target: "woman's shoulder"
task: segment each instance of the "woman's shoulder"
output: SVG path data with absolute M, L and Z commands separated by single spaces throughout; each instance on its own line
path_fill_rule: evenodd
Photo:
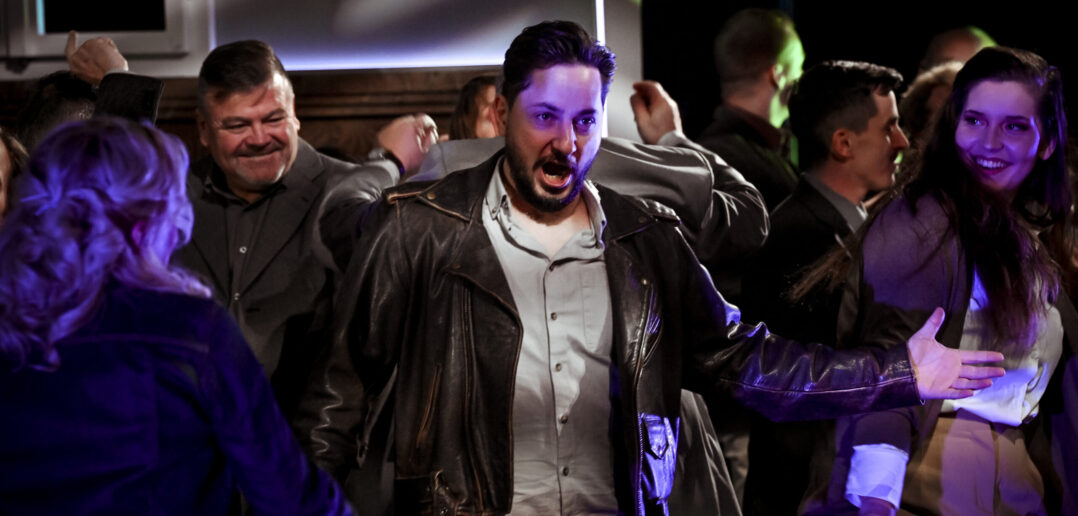
M 945 233 L 949 226 L 948 216 L 940 200 L 935 195 L 923 195 L 911 203 L 908 197 L 904 195 L 899 195 L 890 201 L 880 212 L 873 221 L 870 232 L 894 235 L 908 235 L 921 238 L 930 233 L 939 234 Z
M 204 343 L 214 339 L 229 319 L 227 312 L 215 301 L 182 293 L 139 288 L 112 282 L 104 290 L 101 306 L 96 317 L 74 336 L 109 335 L 117 338 L 196 343 Z

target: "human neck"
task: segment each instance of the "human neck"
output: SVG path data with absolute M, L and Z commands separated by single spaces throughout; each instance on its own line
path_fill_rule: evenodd
M 729 96 L 723 100 L 727 105 L 735 107 L 767 121 L 776 128 L 780 127 L 784 121 L 788 112 L 779 100 L 777 93 L 771 89 L 758 88 L 753 91 Z
M 855 175 L 840 164 L 829 161 L 804 173 L 811 175 L 832 190 L 855 205 L 860 204 L 868 194 L 869 189 L 854 179 Z

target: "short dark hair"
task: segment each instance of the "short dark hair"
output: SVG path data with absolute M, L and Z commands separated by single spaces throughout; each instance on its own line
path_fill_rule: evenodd
M 807 70 L 795 86 L 789 105 L 791 129 L 797 138 L 801 169 L 808 169 L 825 161 L 830 153 L 831 138 L 835 130 L 843 128 L 858 132 L 864 131 L 867 127 L 868 120 L 878 113 L 873 95 L 890 93 L 901 85 L 902 75 L 894 69 L 865 62 L 843 61 L 826 61 Z
M 90 84 L 80 79 L 69 71 L 58 71 L 41 78 L 34 84 L 26 103 L 20 110 L 17 116 L 15 127 L 17 138 L 31 151 L 52 129 L 65 122 L 88 119 L 93 115 L 97 98 Z
M 973 44 L 978 51 L 986 47 L 996 46 L 995 40 L 986 32 L 978 27 L 970 25 L 951 29 L 938 34 L 932 38 L 919 65 L 919 71 L 924 71 L 944 62 L 948 59 L 944 52 L 947 47 L 955 43 L 964 42 Z
M 794 38 L 798 38 L 792 19 L 781 11 L 756 8 L 749 8 L 736 13 L 724 24 L 715 40 L 714 49 L 716 68 L 724 95 L 730 93 L 740 85 L 753 79 L 776 63 L 781 53 Z
M 487 75 L 473 77 L 461 89 L 456 106 L 451 116 L 449 126 L 449 138 L 452 140 L 476 138 L 475 127 L 475 120 L 477 112 L 477 97 L 485 88 L 497 86 L 498 77 Z
M 216 101 L 234 93 L 248 91 L 271 80 L 274 74 L 279 74 L 288 82 L 288 77 L 283 66 L 271 46 L 264 42 L 256 40 L 243 40 L 222 45 L 214 49 L 203 62 L 198 77 L 197 94 L 199 109 L 205 113 L 207 95 L 212 95 Z
M 581 64 L 594 67 L 599 71 L 602 89 L 601 98 L 605 101 L 616 67 L 614 54 L 606 47 L 598 43 L 578 24 L 567 21 L 547 21 L 526 28 L 515 38 L 506 52 L 503 67 L 503 76 L 502 92 L 511 107 L 520 92 L 530 86 L 532 72 L 561 64 Z

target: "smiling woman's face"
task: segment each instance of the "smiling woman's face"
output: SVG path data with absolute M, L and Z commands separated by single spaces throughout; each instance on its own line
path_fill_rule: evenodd
M 987 80 L 977 84 L 970 90 L 963 110 L 959 116 L 955 134 L 955 143 L 960 157 L 966 166 L 983 185 L 989 189 L 1011 197 L 1029 174 L 1038 160 L 1048 158 L 1054 149 L 1054 142 L 1045 139 L 1042 125 L 1037 116 L 1037 99 L 1024 83 L 1013 81 L 993 81 Z

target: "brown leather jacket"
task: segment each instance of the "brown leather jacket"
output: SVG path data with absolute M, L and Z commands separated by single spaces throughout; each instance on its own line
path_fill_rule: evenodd
M 364 228 L 338 298 L 340 313 L 332 350 L 311 397 L 309 448 L 318 463 L 341 478 L 355 462 L 381 402 L 395 388 L 396 511 L 405 514 L 497 514 L 509 512 L 513 490 L 512 453 L 513 384 L 522 335 L 521 325 L 507 281 L 480 218 L 482 201 L 500 153 L 485 163 L 432 184 L 411 184 L 389 191 Z M 674 469 L 681 386 L 701 392 L 730 395 L 773 418 L 813 418 L 917 403 L 917 391 L 904 346 L 891 346 L 890 350 L 837 352 L 819 345 L 802 345 L 769 334 L 763 326 L 741 325 L 737 308 L 724 302 L 676 228 L 676 217 L 662 207 L 619 195 L 600 186 L 600 199 L 609 224 L 602 235 L 614 317 L 614 380 L 619 397 L 612 409 L 611 435 L 620 474 L 616 482 L 620 509 L 627 514 L 662 514 Z

